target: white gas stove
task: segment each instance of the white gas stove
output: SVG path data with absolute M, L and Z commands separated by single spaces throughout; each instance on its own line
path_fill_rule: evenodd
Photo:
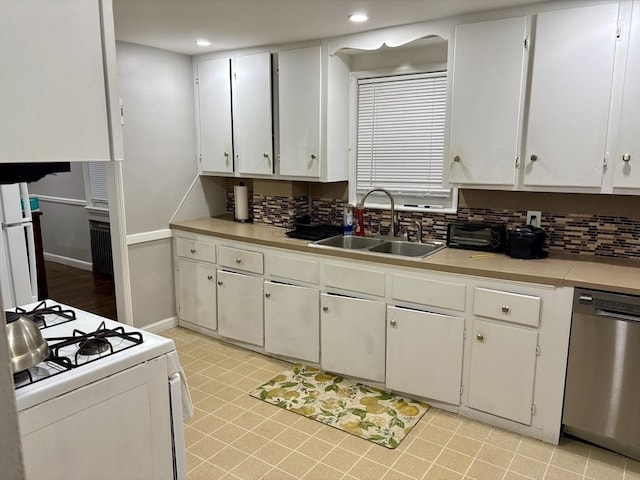
M 172 340 L 50 300 L 24 305 L 11 311 L 25 315 L 35 321 L 49 346 L 50 354 L 47 359 L 26 371 L 14 375 L 15 390 L 27 476 L 31 478 L 85 478 L 88 471 L 111 449 L 120 459 L 96 478 L 185 478 L 183 419 L 184 376 Z M 100 449 L 92 442 L 88 442 L 80 433 L 88 421 L 95 427 L 102 426 L 115 433 L 102 433 L 99 438 Z M 68 457 L 59 448 L 51 449 L 52 441 L 76 451 Z

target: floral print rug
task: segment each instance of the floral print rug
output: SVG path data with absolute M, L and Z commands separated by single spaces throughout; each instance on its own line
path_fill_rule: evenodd
M 251 396 L 283 408 L 389 448 L 396 448 L 402 440 L 430 407 L 426 404 L 369 386 L 351 381 L 343 377 L 323 372 L 313 367 L 296 364 L 286 370 L 250 393 Z

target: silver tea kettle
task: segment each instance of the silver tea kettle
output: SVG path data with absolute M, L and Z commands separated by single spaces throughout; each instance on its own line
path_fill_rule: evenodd
M 30 368 L 38 364 L 49 356 L 49 348 L 47 343 L 34 321 L 28 317 L 19 313 L 7 312 L 6 314 L 7 324 L 6 328 L 9 350 L 10 362 L 12 373 L 16 373 Z

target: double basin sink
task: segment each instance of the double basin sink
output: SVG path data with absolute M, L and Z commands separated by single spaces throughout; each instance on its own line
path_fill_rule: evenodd
M 364 251 L 399 256 L 417 258 L 423 258 L 442 249 L 446 246 L 445 242 L 435 241 L 427 241 L 422 243 L 412 242 L 404 240 L 388 239 L 373 237 L 347 236 L 339 235 L 310 243 L 310 245 L 338 249 L 344 249 Z

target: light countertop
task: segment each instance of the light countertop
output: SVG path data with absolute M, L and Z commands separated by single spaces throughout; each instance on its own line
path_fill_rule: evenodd
M 226 218 L 203 218 L 173 223 L 169 226 L 174 229 L 261 245 L 340 258 L 374 261 L 383 264 L 417 268 L 428 270 L 471 275 L 500 279 L 563 286 L 582 287 L 640 295 L 640 260 L 617 261 L 613 264 L 581 259 L 553 258 L 526 260 L 513 259 L 503 254 L 488 254 L 466 250 L 446 248 L 423 259 L 417 259 L 372 253 L 364 251 L 320 248 L 308 245 L 308 241 L 286 237 L 284 229 L 262 225 L 235 222 Z

